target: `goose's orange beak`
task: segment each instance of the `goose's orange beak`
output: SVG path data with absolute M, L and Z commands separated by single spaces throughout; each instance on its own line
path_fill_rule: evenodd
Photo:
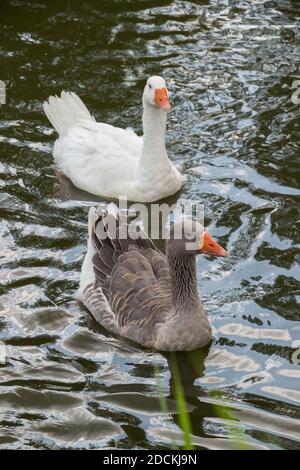
M 155 91 L 155 104 L 166 112 L 170 112 L 171 108 L 170 102 L 169 101 L 167 88 L 163 87 L 165 88 L 156 88 Z
M 226 250 L 215 241 L 207 231 L 204 231 L 202 239 L 201 244 L 199 248 L 201 253 L 205 253 L 217 256 L 220 256 L 224 257 L 228 256 L 228 254 Z

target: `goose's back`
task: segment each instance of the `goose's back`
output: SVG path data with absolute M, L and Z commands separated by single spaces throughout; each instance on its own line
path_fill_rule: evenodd
M 134 132 L 114 127 L 110 125 L 86 119 L 79 121 L 76 125 L 69 128 L 66 134 L 60 137 L 55 143 L 54 152 L 55 161 L 58 169 L 71 179 L 74 184 L 79 188 L 95 194 L 105 194 L 112 197 L 117 197 L 122 194 L 127 194 L 134 180 L 137 163 L 139 157 L 141 153 L 142 143 L 142 138 L 137 136 Z
M 83 294 L 83 301 L 97 321 L 111 332 L 119 334 L 146 346 L 155 346 L 157 331 L 162 323 L 165 323 L 172 308 L 172 295 L 170 275 L 166 258 L 160 251 L 155 248 L 150 239 L 146 238 L 142 231 L 136 239 L 129 237 L 127 224 L 118 225 L 116 235 L 112 236 L 109 232 L 109 223 L 111 215 L 104 217 L 99 217 L 92 230 L 92 239 L 95 251 L 92 261 L 96 281 L 86 287 Z

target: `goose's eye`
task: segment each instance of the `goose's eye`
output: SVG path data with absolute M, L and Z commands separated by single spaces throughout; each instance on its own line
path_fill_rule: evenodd
M 152 88 L 151 84 L 148 84 L 149 88 L 152 89 Z

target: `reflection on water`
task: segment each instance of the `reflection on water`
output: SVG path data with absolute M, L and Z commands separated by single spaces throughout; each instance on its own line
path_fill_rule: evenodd
M 240 447 L 246 441 L 250 448 L 299 448 L 299 366 L 291 361 L 300 333 L 298 300 L 300 295 L 299 270 L 299 104 L 292 101 L 293 85 L 300 75 L 299 5 L 292 0 L 250 1 L 150 1 L 30 2 L 2 1 L 3 22 L 0 55 L 0 79 L 7 83 L 7 104 L 0 107 L 0 202 L 1 265 L 0 278 L 0 391 L 1 407 L 0 446 L 16 448 L 84 448 L 88 447 L 167 448 L 182 441 L 174 383 L 174 357 L 141 349 L 106 332 L 73 300 L 85 247 L 88 206 L 100 199 L 77 190 L 61 175 L 56 175 L 51 152 L 55 134 L 43 114 L 41 103 L 48 95 L 71 89 L 81 96 L 97 119 L 141 131 L 141 95 L 146 76 L 162 73 L 172 93 L 173 111 L 169 116 L 168 147 L 172 159 L 187 176 L 180 198 L 204 202 L 208 229 L 232 254 L 226 260 L 199 258 L 199 288 L 213 327 L 214 339 L 208 350 L 176 355 L 193 433 L 192 440 L 194 447 L 214 449 Z M 162 411 L 156 371 L 169 412 Z

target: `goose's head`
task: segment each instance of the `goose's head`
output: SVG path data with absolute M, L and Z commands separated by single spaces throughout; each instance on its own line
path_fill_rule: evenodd
M 199 222 L 184 218 L 172 224 L 168 234 L 167 249 L 168 253 L 174 256 L 205 254 L 224 257 L 228 255 L 226 250 L 216 242 L 204 227 Z
M 168 93 L 166 86 L 165 81 L 162 77 L 158 76 L 153 76 L 148 79 L 144 89 L 143 100 L 144 104 L 146 104 L 157 107 L 163 110 L 167 113 L 171 110 L 171 106 L 169 102 Z

